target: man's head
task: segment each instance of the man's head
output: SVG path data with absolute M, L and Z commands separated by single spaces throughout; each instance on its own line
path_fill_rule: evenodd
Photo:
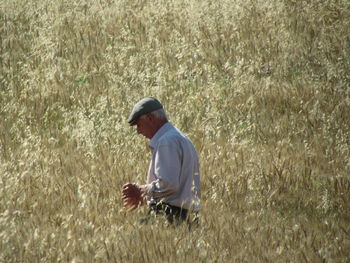
M 151 139 L 158 130 L 162 126 L 168 121 L 166 114 L 161 103 L 156 99 L 152 97 L 148 97 L 143 99 L 136 103 L 128 119 L 128 121 L 131 126 L 136 125 L 137 127 L 137 133 L 145 136 L 146 138 Z

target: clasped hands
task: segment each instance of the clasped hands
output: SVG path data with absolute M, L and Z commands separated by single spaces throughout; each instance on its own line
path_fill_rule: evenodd
M 123 207 L 130 211 L 134 210 L 138 207 L 144 204 L 145 204 L 144 191 L 143 187 L 144 186 L 136 184 L 128 183 L 123 185 L 122 189 L 122 193 Z

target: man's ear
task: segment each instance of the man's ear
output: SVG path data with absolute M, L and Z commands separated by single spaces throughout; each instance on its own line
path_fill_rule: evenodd
M 154 120 L 154 116 L 150 113 L 149 112 L 146 116 L 146 117 L 149 121 L 153 121 Z

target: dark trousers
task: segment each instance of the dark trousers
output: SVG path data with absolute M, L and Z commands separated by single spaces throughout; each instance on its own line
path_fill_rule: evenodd
M 164 216 L 169 224 L 174 225 L 178 225 L 183 222 L 187 222 L 190 227 L 193 226 L 198 226 L 199 224 L 199 219 L 197 213 L 193 214 L 190 215 L 189 211 L 186 209 L 174 206 L 171 205 L 163 202 L 159 202 L 161 203 L 152 204 L 149 206 L 149 210 L 147 215 L 146 218 L 142 219 L 140 223 L 148 223 L 149 220 L 154 216 Z
M 184 222 L 182 221 L 186 221 L 188 213 L 188 210 L 186 209 L 170 205 L 166 203 L 158 203 L 156 204 L 151 204 L 150 207 L 149 214 L 164 215 L 167 220 L 170 224 Z

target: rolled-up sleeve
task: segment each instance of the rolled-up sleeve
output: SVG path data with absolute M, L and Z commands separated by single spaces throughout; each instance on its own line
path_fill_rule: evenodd
M 160 199 L 168 196 L 178 191 L 180 185 L 181 163 L 181 152 L 179 152 L 179 147 L 176 147 L 176 145 L 168 144 L 163 144 L 165 145 L 160 145 L 154 153 L 154 173 L 156 180 L 151 183 L 150 194 L 154 199 Z

